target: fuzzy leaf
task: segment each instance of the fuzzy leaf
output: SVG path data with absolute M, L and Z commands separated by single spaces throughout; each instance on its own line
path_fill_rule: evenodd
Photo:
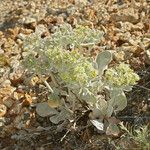
M 117 109 L 114 110 L 117 111 L 122 111 L 127 105 L 127 100 L 125 95 L 123 91 L 122 93 L 120 93 L 117 97 L 118 100 L 115 101 L 115 105 L 117 105 Z
M 124 92 L 119 89 L 118 90 L 116 89 L 112 91 L 111 90 L 110 98 L 111 96 L 111 101 L 110 99 L 109 104 L 113 106 L 115 111 L 122 111 L 127 105 L 127 99 L 124 93 Z
M 101 111 L 101 110 L 97 108 L 93 108 L 92 113 L 91 112 L 92 116 L 91 114 L 92 118 L 99 118 L 103 119 L 104 115 Z
M 111 62 L 112 58 L 112 54 L 108 51 L 104 51 L 99 54 L 98 55 L 96 59 L 97 64 L 99 73 L 101 76 L 106 68 L 107 69 L 109 63 Z
M 110 105 L 108 105 L 107 110 L 107 115 L 106 113 L 107 117 L 111 117 L 111 115 L 112 115 L 114 110 L 112 106 Z
M 109 135 L 118 136 L 118 135 L 120 131 L 117 125 L 115 124 L 109 124 L 109 125 L 106 130 L 106 134 Z
M 70 118 L 70 114 L 66 109 L 62 109 L 61 112 L 51 117 L 50 116 L 50 121 L 55 124 L 58 124 L 60 122 Z
M 99 110 L 100 110 L 103 115 L 106 115 L 107 111 L 107 106 L 108 108 L 107 104 L 108 106 L 107 101 L 103 100 L 105 99 L 100 99 L 98 102 L 98 106 L 97 106 Z
M 120 122 L 120 120 L 114 117 L 111 117 L 107 119 L 109 123 L 114 124 L 119 124 Z
M 54 108 L 56 108 L 60 106 L 61 105 L 61 101 L 60 98 L 57 93 L 52 93 L 48 98 L 48 103 L 49 107 Z
M 100 115 L 110 117 L 112 115 L 113 111 L 113 107 L 110 105 L 109 104 L 107 101 L 102 98 L 103 99 L 98 100 L 98 103 L 96 104 L 98 109 L 99 109 L 100 113 L 99 114 L 100 117 Z M 94 108 L 93 113 L 95 109 L 96 108 Z
M 49 107 L 47 102 L 42 102 L 44 103 L 38 103 L 36 109 L 37 114 L 42 117 L 47 117 L 45 116 L 53 115 L 59 113 L 53 108 L 51 108 Z
M 90 120 L 91 122 L 98 130 L 103 131 L 104 129 L 104 125 L 101 121 L 97 120 Z
M 128 92 L 132 90 L 132 86 L 125 86 L 123 89 L 123 90 Z

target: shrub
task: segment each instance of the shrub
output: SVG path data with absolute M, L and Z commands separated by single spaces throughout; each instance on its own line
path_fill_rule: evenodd
M 66 119 L 72 120 L 71 119 L 75 110 L 80 108 L 81 106 L 87 110 L 92 110 L 91 123 L 99 129 L 101 130 L 105 130 L 105 126 L 107 126 L 106 132 L 113 130 L 118 130 L 117 126 L 108 121 L 110 125 L 106 124 L 107 125 L 103 124 L 103 120 L 111 117 L 113 112 L 117 113 L 118 111 L 122 110 L 126 107 L 127 103 L 126 97 L 124 93 L 125 90 L 131 90 L 132 85 L 136 84 L 139 78 L 138 75 L 131 70 L 127 64 L 121 64 L 114 68 L 107 69 L 109 64 L 112 59 L 112 55 L 109 51 L 105 51 L 97 55 L 96 59 L 85 57 L 81 52 L 82 47 L 86 46 L 90 48 L 99 42 L 103 35 L 102 31 L 95 30 L 88 27 L 78 26 L 76 28 L 72 28 L 68 23 L 56 28 L 55 32 L 49 37 L 41 38 L 41 35 L 45 28 L 37 27 L 36 32 L 26 37 L 24 41 L 24 49 L 28 54 L 23 61 L 23 65 L 28 71 L 38 75 L 44 82 L 50 91 L 48 103 L 51 110 L 49 115 L 53 115 L 49 118 L 52 122 L 57 124 Z M 55 84 L 51 88 L 51 83 L 47 83 L 42 77 L 42 75 L 46 75 L 50 76 Z M 110 98 L 106 100 L 104 96 L 97 94 L 102 92 L 105 88 Z M 45 105 L 37 104 L 37 113 L 42 116 L 41 111 Z M 66 98 L 61 98 L 62 93 L 66 95 Z M 102 118 L 100 120 L 96 119 L 96 117 Z

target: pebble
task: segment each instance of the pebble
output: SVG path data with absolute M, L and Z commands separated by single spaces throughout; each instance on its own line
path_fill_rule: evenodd
M 147 50 L 145 53 L 145 61 L 149 66 L 150 64 L 150 50 Z
M 3 100 L 3 104 L 8 108 L 11 108 L 12 104 L 13 106 L 14 101 L 13 100 L 9 98 L 10 99 Z
M 1 104 L 0 104 L 0 117 L 2 117 L 6 114 L 7 110 L 7 107 L 5 105 Z

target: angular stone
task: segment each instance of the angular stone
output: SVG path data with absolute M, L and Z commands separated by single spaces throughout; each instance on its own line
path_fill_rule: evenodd
M 145 53 L 145 61 L 149 66 L 150 64 L 150 50 L 147 50 Z
M 124 22 L 137 23 L 139 21 L 139 17 L 137 12 L 134 12 L 136 11 L 132 8 L 129 9 L 128 7 L 127 9 L 125 9 L 116 13 L 112 13 L 110 19 L 112 21 L 120 21 Z

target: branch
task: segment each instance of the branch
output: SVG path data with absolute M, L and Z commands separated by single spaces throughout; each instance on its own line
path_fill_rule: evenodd
M 54 93 L 53 89 L 51 87 L 47 81 L 39 74 L 38 75 L 40 78 L 44 83 L 51 93 Z

